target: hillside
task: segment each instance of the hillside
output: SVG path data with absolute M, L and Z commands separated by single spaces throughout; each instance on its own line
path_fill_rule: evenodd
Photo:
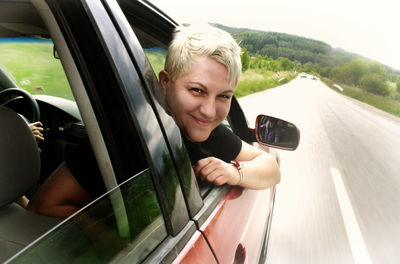
M 212 24 L 215 26 L 225 30 L 230 33 L 239 42 L 241 47 L 246 49 L 250 56 L 254 56 L 261 55 L 276 60 L 280 57 L 284 57 L 289 59 L 292 61 L 297 61 L 303 64 L 310 62 L 318 64 L 321 67 L 333 67 L 342 65 L 354 59 L 358 59 L 368 60 L 368 59 L 360 55 L 348 52 L 339 48 L 333 48 L 328 44 L 321 41 L 284 33 L 268 32 L 243 28 L 235 28 L 226 26 L 219 24 Z M 395 74 L 400 74 L 400 71 L 385 65 L 381 65 L 387 70 L 385 71 Z
M 296 72 L 306 72 L 320 77 L 323 82 L 331 87 L 338 83 L 343 89 L 341 93 L 374 106 L 394 115 L 400 116 L 400 71 L 364 57 L 360 55 L 348 52 L 342 49 L 335 49 L 326 43 L 316 40 L 289 34 L 273 32 L 266 32 L 244 28 L 233 28 L 218 24 L 212 24 L 230 33 L 244 50 L 241 57 L 243 73 L 241 80 L 235 92 L 238 96 L 242 96 L 259 91 L 278 86 L 282 84 L 276 77 L 276 72 L 280 73 L 285 82 L 289 81 L 296 77 Z

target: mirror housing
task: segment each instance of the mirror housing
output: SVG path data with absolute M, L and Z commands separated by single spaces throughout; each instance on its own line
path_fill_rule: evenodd
M 289 150 L 293 151 L 298 147 L 300 139 L 300 131 L 294 124 L 281 119 L 265 115 L 258 115 L 256 121 L 255 130 L 256 138 L 259 144 L 271 147 L 285 150 Z

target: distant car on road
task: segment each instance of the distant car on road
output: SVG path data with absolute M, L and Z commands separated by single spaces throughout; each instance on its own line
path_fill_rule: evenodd
M 303 73 L 300 74 L 300 78 L 307 78 L 307 74 L 303 72 Z
M 317 77 L 316 76 L 312 76 L 311 79 L 312 80 L 317 80 Z

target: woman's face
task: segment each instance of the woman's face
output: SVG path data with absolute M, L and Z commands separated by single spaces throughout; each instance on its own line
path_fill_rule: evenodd
M 234 89 L 229 83 L 227 68 L 222 64 L 206 56 L 199 56 L 192 65 L 191 71 L 187 74 L 181 75 L 174 81 L 170 80 L 167 72 L 160 72 L 160 81 L 164 89 L 166 89 L 166 100 L 168 108 L 174 118 L 182 133 L 190 140 L 194 142 L 202 142 L 206 140 L 210 134 L 225 118 L 228 114 Z

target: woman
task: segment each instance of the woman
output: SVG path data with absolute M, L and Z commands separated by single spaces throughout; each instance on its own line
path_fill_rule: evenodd
M 164 96 L 161 101 L 167 112 L 172 115 L 181 132 L 193 164 L 196 175 L 201 179 L 220 185 L 224 184 L 235 185 L 255 189 L 264 189 L 272 186 L 280 181 L 280 171 L 276 161 L 271 155 L 251 146 L 243 141 L 221 124 L 229 112 L 232 97 L 241 73 L 240 48 L 229 34 L 216 28 L 207 26 L 199 31 L 195 28 L 178 28 L 168 51 L 165 67 L 159 74 L 159 79 Z M 81 169 L 89 167 L 87 161 L 90 157 L 94 157 L 90 150 L 80 153 L 80 158 L 75 158 L 75 162 L 66 161 L 46 181 L 41 187 L 28 206 L 29 210 L 46 215 L 64 218 L 72 214 L 93 198 L 90 193 L 104 188 L 101 182 L 95 189 L 91 183 L 91 190 L 85 187 L 82 180 L 86 173 Z M 89 162 L 95 166 L 96 162 Z
M 221 124 L 228 114 L 233 94 L 241 73 L 240 48 L 233 38 L 225 31 L 209 26 L 205 26 L 201 28 L 191 27 L 181 27 L 176 30 L 173 40 L 169 47 L 164 70 L 159 73 L 159 80 L 165 95 L 164 106 L 173 117 L 180 129 L 193 164 L 196 175 L 200 178 L 218 185 L 227 184 L 240 186 L 253 189 L 262 189 L 270 187 L 280 182 L 280 171 L 276 161 L 273 156 L 258 149 L 241 140 L 228 129 Z

